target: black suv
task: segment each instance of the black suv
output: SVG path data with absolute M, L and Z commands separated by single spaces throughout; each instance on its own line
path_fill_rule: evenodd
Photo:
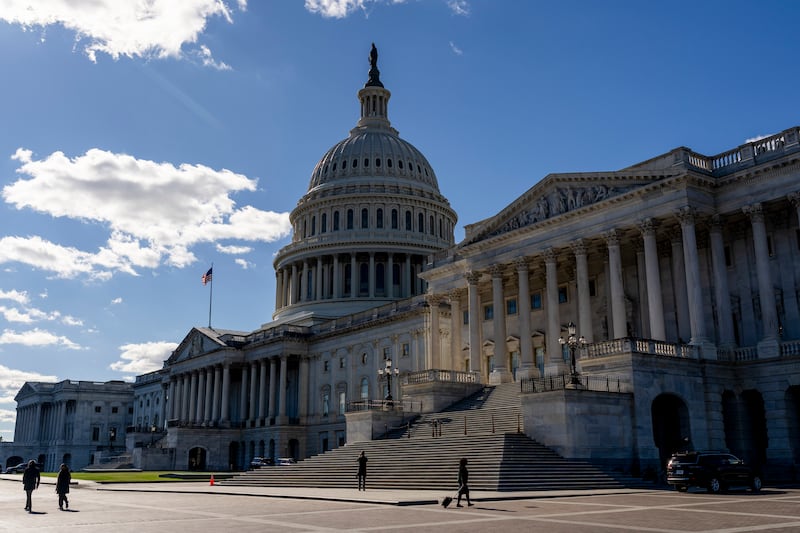
M 689 486 L 705 487 L 711 494 L 726 490 L 731 487 L 749 487 L 755 492 L 760 490 L 762 484 L 760 476 L 748 465 L 741 460 L 731 454 L 719 452 L 686 452 L 673 455 L 667 465 L 667 483 L 673 485 L 680 491 L 687 491 Z

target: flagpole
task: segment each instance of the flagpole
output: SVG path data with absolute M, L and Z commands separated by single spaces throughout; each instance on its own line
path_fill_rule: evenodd
M 210 282 L 209 303 L 209 317 L 208 326 L 210 330 L 211 328 L 211 316 L 212 308 L 213 286 L 213 281 L 214 277 L 213 272 L 213 263 L 212 261 L 211 267 L 211 271 L 212 273 Z

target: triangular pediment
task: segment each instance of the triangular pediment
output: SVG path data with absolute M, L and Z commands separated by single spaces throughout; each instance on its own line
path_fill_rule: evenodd
M 207 328 L 192 328 L 192 329 L 169 357 L 166 363 L 171 364 L 190 359 L 221 348 L 226 346 L 225 342 L 221 340 L 221 333 Z
M 36 394 L 37 392 L 36 388 L 29 382 L 25 382 L 15 396 L 14 400 L 18 402 L 21 400 L 29 396 Z
M 550 174 L 493 217 L 465 226 L 464 246 L 502 234 L 537 225 L 564 214 L 604 203 L 613 198 L 626 194 L 677 173 L 676 169 L 648 170 L 626 170 L 615 172 L 563 174 Z

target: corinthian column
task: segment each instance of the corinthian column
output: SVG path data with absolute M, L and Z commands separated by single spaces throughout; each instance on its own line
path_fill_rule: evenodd
M 622 271 L 621 254 L 619 236 L 615 230 L 611 230 L 604 235 L 607 244 L 609 257 L 609 283 L 610 301 L 612 324 L 611 332 L 614 339 L 623 338 L 627 336 L 627 325 L 624 294 L 624 289 L 622 277 Z
M 448 293 L 451 309 L 451 320 L 450 363 L 449 368 L 453 370 L 459 371 L 463 370 L 463 363 L 461 359 L 461 334 L 462 316 L 460 299 L 464 289 L 453 289 Z
M 774 291 L 769 268 L 769 255 L 764 217 L 761 204 L 757 203 L 743 208 L 743 212 L 749 217 L 752 225 L 753 245 L 756 263 L 763 333 L 761 342 L 759 344 L 759 356 L 767 357 L 777 355 L 778 341 L 778 331 L 777 312 L 775 302 Z
M 431 294 L 426 294 L 426 300 L 429 306 L 430 318 L 430 326 L 428 334 L 428 343 L 429 349 L 428 368 L 437 369 L 442 369 L 440 347 L 441 346 L 439 318 L 439 306 L 442 299 L 441 295 Z
M 518 281 L 518 291 L 517 298 L 518 318 L 520 341 L 520 367 L 517 371 L 517 380 L 540 376 L 539 370 L 535 365 L 533 358 L 533 352 L 531 338 L 530 310 L 531 308 L 529 282 L 529 266 L 526 257 L 521 257 L 514 260 L 514 264 L 516 268 Z
M 714 290 L 717 312 L 717 326 L 720 348 L 729 349 L 735 346 L 732 314 L 727 272 L 725 261 L 722 218 L 718 215 L 714 215 L 711 220 L 710 229 L 710 236 L 711 254 L 714 283 Z
M 556 255 L 553 249 L 548 249 L 545 253 L 546 293 L 546 346 L 548 365 L 550 369 L 547 374 L 559 374 L 566 373 L 566 368 L 559 340 L 561 331 L 558 296 L 557 267 L 557 262 Z
M 507 359 L 508 353 L 506 342 L 507 332 L 505 314 L 505 300 L 503 286 L 503 273 L 501 265 L 493 265 L 490 269 L 492 280 L 493 316 L 494 358 L 495 367 L 490 376 L 490 383 L 495 384 L 508 382 L 512 381 L 512 376 L 508 369 Z
M 653 220 L 649 218 L 640 223 L 639 227 L 642 234 L 644 247 L 646 280 L 648 301 L 648 313 L 650 321 L 650 338 L 657 340 L 666 341 L 664 314 L 656 236 L 655 224 Z
M 687 295 L 689 307 L 691 338 L 691 344 L 702 344 L 708 341 L 703 313 L 702 291 L 695 228 L 694 210 L 687 206 L 678 211 L 676 215 L 680 221 L 683 239 L 684 258 L 687 284 Z
M 578 333 L 583 336 L 587 343 L 593 342 L 593 329 L 591 308 L 590 303 L 589 280 L 587 258 L 587 247 L 581 238 L 572 244 L 572 249 L 575 256 L 578 305 Z
M 480 301 L 478 287 L 478 283 L 481 276 L 479 272 L 471 272 L 466 273 L 466 277 L 468 284 L 468 295 L 469 341 L 469 370 L 473 372 L 480 372 L 481 368 L 480 361 L 481 357 L 480 334 Z

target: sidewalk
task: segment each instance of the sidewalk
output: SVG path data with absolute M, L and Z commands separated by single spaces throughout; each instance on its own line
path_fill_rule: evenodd
M 338 489 L 295 487 L 264 487 L 232 486 L 216 483 L 211 486 L 209 482 L 177 481 L 146 483 L 100 483 L 83 480 L 72 480 L 72 489 L 85 489 L 103 491 L 203 494 L 219 494 L 311 500 L 322 500 L 404 506 L 436 504 L 446 495 L 454 496 L 455 488 L 450 495 L 443 491 L 399 490 L 379 489 L 360 491 L 356 489 Z M 496 491 L 471 491 L 471 501 L 478 502 L 586 496 L 616 494 L 630 494 L 652 492 L 648 489 L 619 489 L 502 492 Z M 21 475 L 2 474 L 0 480 L 21 482 Z M 41 477 L 41 484 L 55 484 L 55 478 Z

